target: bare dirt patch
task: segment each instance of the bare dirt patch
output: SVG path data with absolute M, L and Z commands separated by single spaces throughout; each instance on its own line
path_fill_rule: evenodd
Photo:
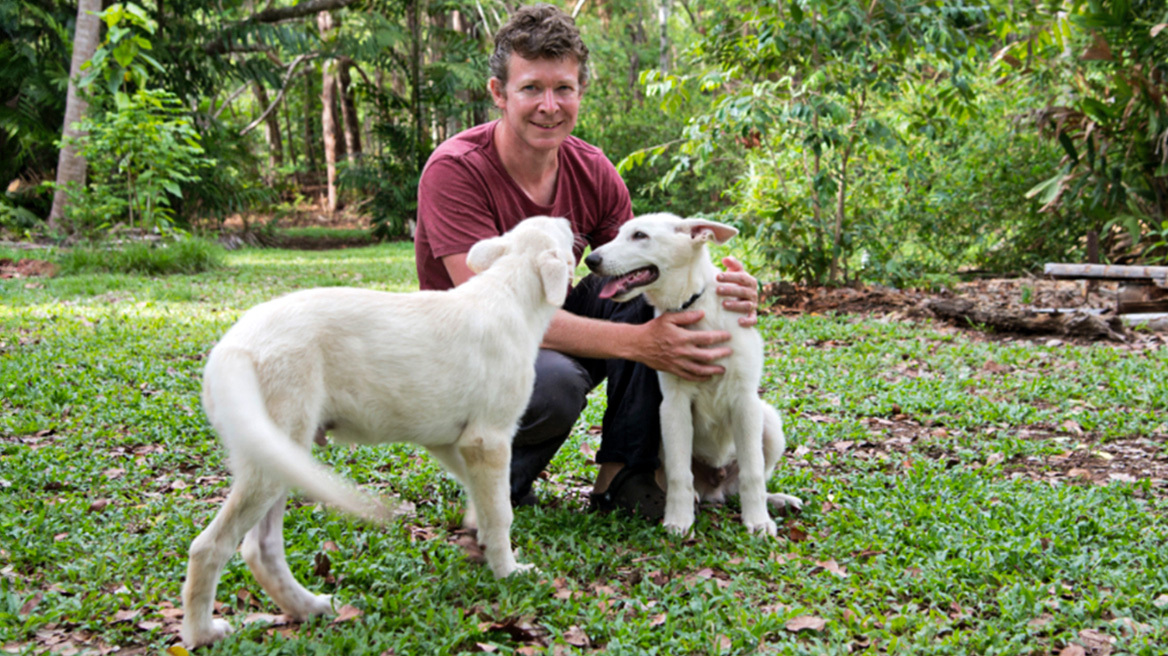
M 8 258 L 2 258 L 0 262 L 0 279 L 6 279 L 40 277 L 53 277 L 57 271 L 57 266 L 50 261 L 30 259 L 13 260 Z

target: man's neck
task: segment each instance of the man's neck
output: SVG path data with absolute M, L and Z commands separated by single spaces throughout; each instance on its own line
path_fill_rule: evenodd
M 550 205 L 554 199 L 555 182 L 558 169 L 558 149 L 545 151 L 533 150 L 509 130 L 505 121 L 498 121 L 495 128 L 494 141 L 496 150 L 507 173 L 534 202 L 543 205 Z

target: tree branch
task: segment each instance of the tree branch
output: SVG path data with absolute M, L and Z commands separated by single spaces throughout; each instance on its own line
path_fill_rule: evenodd
M 315 54 L 305 54 L 297 56 L 290 64 L 282 86 L 280 90 L 272 102 L 257 119 L 241 130 L 240 136 L 244 136 L 264 121 L 267 117 L 281 102 L 299 64 L 306 60 L 315 58 L 320 55 Z
M 223 54 L 233 48 L 230 33 L 240 27 L 256 24 L 268 24 L 310 16 L 314 16 L 320 12 L 342 8 L 352 4 L 356 0 L 307 0 L 293 6 L 271 8 L 267 8 L 242 21 L 235 23 L 221 31 L 217 37 L 203 46 L 204 51 L 209 54 L 216 55 Z

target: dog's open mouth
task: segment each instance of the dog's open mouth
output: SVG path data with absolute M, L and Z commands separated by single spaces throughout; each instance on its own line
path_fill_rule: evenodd
M 599 298 L 606 299 L 627 293 L 629 290 L 650 284 L 658 278 L 659 274 L 657 267 L 650 265 L 613 278 L 607 282 L 599 294 Z

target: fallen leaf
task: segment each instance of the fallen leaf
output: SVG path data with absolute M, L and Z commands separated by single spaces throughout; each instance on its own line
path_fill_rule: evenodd
M 243 620 L 244 625 L 262 622 L 270 624 L 273 626 L 283 626 L 289 624 L 291 620 L 288 616 L 282 614 L 278 615 L 257 612 L 247 615 Z
M 1072 643 L 1059 652 L 1059 656 L 1086 656 L 1086 653 L 1083 647 L 1077 644 Z
M 802 542 L 808 540 L 808 534 L 800 528 L 796 526 L 789 526 L 787 530 L 787 537 L 792 542 Z
M 476 645 L 480 652 L 493 653 L 498 650 L 498 646 L 487 643 L 478 642 Z
M 129 610 L 125 609 L 115 612 L 114 617 L 114 622 L 121 622 L 130 621 L 136 618 L 141 613 L 141 609 Z
M 832 573 L 842 578 L 849 577 L 845 567 L 840 566 L 833 558 L 825 561 L 815 561 L 816 566 Z M 812 572 L 815 573 L 817 570 L 813 568 Z
M 320 578 L 328 578 L 331 567 L 331 562 L 326 553 L 322 551 L 316 554 L 314 558 L 314 564 L 313 573 Z
M 18 615 L 22 616 L 26 616 L 32 613 L 32 612 L 40 603 L 44 597 L 43 592 L 38 591 L 27 599 L 18 611 Z
M 323 543 L 322 548 L 325 552 L 335 552 L 339 551 L 339 547 L 332 541 L 327 541 Z
M 992 453 L 987 457 L 986 461 L 986 465 L 990 466 L 998 464 L 1005 460 L 1004 454 L 1000 453 Z
M 1168 607 L 1168 594 L 1160 594 L 1152 603 L 1158 608 L 1163 608 Z
M 153 621 L 144 621 L 137 624 L 137 628 L 144 631 L 151 631 L 162 627 L 164 625 L 162 623 Z
M 108 499 L 103 499 L 98 499 L 94 501 L 90 504 L 88 508 L 89 512 L 99 512 L 103 510 L 112 502 Z
M 788 631 L 797 632 L 808 630 L 818 632 L 823 630 L 826 626 L 826 620 L 818 617 L 805 615 L 796 617 L 789 620 L 785 623 L 785 627 Z
M 1068 476 L 1072 478 L 1081 478 L 1089 480 L 1093 479 L 1089 470 L 1081 468 L 1071 468 L 1067 473 Z
M 580 627 L 573 625 L 564 634 L 564 638 L 567 643 L 573 646 L 580 647 L 588 647 L 590 644 L 590 639 Z
M 668 619 L 668 613 L 660 613 L 650 618 L 649 625 L 650 627 L 654 627 L 662 625 L 666 623 Z
M 332 624 L 336 624 L 350 621 L 364 614 L 362 611 L 354 606 L 346 604 L 339 609 L 336 618 L 332 620 Z
M 1079 632 L 1079 638 L 1084 642 L 1083 646 L 1096 652 L 1103 651 L 1109 653 L 1112 645 L 1116 642 L 1116 638 L 1093 629 L 1084 629 Z

